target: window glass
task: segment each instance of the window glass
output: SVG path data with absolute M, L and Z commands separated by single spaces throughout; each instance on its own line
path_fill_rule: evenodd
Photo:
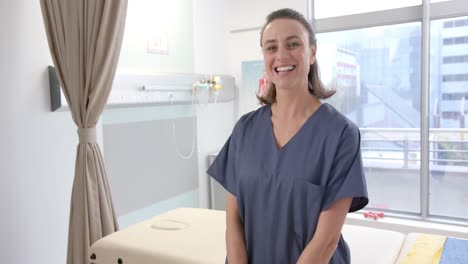
M 318 34 L 318 52 L 317 56 L 322 80 L 327 87 L 335 89 L 337 93 L 328 101 L 360 127 L 361 133 L 361 147 L 370 199 L 369 207 L 415 213 L 420 213 L 420 100 L 421 52 L 421 23 L 405 24 Z
M 356 0 L 352 1 L 346 0 L 314 0 L 314 15 L 316 19 L 333 17 L 356 14 L 393 9 L 404 7 L 415 6 L 423 4 L 421 0 L 394 0 L 390 1 L 386 0 Z
M 430 135 L 429 139 L 430 151 L 430 214 L 434 215 L 468 219 L 468 212 L 467 208 L 468 200 L 466 193 L 468 189 L 468 66 L 468 16 L 448 19 L 431 21 L 430 94 Z

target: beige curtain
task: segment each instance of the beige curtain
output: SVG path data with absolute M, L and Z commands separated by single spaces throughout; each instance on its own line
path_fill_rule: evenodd
M 127 7 L 127 0 L 41 0 L 41 7 L 50 50 L 60 83 L 68 103 L 74 121 L 78 128 L 79 142 L 77 152 L 71 202 L 68 242 L 67 264 L 78 264 L 89 263 L 89 249 L 93 242 L 117 230 L 118 226 L 114 211 L 105 168 L 101 152 L 96 142 L 96 124 L 108 99 L 115 73 L 122 43 Z

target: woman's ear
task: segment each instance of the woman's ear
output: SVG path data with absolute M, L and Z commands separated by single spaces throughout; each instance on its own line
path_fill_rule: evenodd
M 315 45 L 312 45 L 310 48 L 310 65 L 314 64 L 316 60 L 316 51 L 317 49 Z

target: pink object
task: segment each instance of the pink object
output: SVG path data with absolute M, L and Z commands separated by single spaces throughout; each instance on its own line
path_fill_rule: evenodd
M 365 212 L 364 215 L 365 218 L 374 218 L 372 219 L 377 220 L 378 218 L 382 218 L 384 217 L 384 213 L 382 212 L 378 212 L 368 211 L 370 212 Z
M 264 77 L 261 79 L 259 79 L 259 86 L 257 91 L 257 95 L 261 97 L 266 96 L 267 92 L 268 94 L 269 80 Z

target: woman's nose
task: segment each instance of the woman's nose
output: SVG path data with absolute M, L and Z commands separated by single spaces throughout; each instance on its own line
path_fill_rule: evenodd
M 281 59 L 288 58 L 289 56 L 289 50 L 285 47 L 279 47 L 277 53 L 277 59 Z

